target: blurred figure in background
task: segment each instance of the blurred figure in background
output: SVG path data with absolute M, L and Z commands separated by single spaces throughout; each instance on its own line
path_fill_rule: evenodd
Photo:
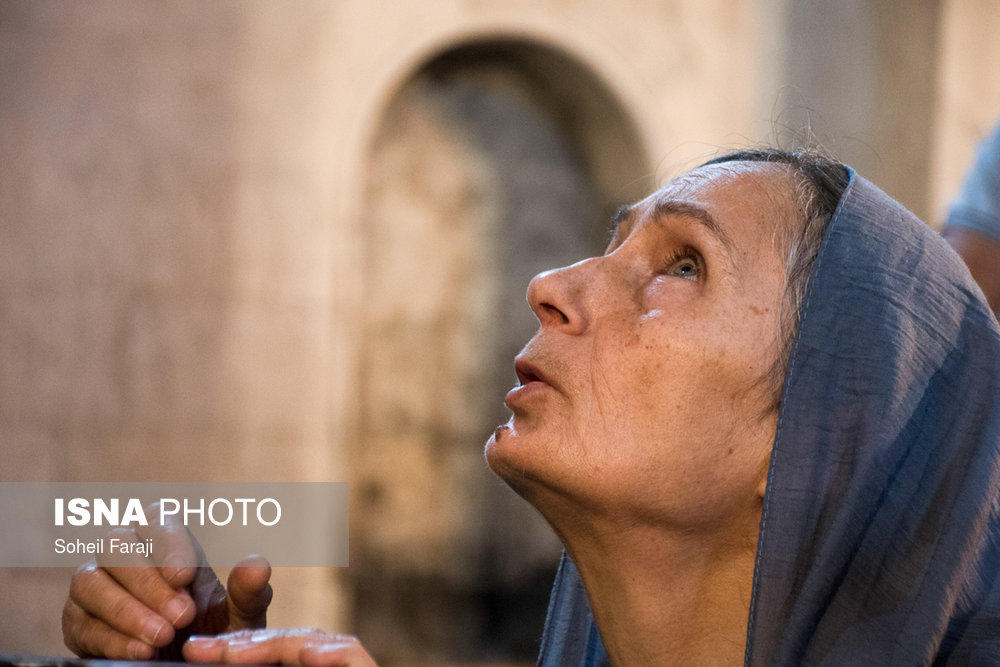
M 976 158 L 959 194 L 949 209 L 947 220 L 942 235 L 963 258 L 987 298 L 994 313 L 1000 314 L 1000 124 L 990 136 L 980 143 Z

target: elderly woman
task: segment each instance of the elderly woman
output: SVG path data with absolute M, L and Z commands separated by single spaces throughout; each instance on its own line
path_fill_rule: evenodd
M 547 518 L 567 549 L 552 595 L 539 663 L 544 665 L 763 664 L 994 664 L 1000 661 L 1000 509 L 1000 333 L 979 291 L 958 258 L 923 223 L 846 167 L 811 154 L 765 150 L 741 152 L 708 162 L 619 213 L 606 254 L 534 278 L 527 295 L 541 327 L 515 362 L 519 383 L 505 398 L 513 417 L 493 434 L 485 449 L 489 465 Z M 63 616 L 67 645 L 80 654 L 149 657 L 191 622 L 204 595 L 179 592 L 195 571 L 126 573 L 91 566 L 77 575 Z M 316 632 L 268 631 L 191 639 L 183 649 L 188 660 L 372 664 L 355 640 Z M 234 569 L 228 607 L 217 589 L 218 630 L 257 620 L 267 603 L 266 568 Z

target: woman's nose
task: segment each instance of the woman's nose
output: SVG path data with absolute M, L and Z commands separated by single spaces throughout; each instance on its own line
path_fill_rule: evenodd
M 570 266 L 543 272 L 535 276 L 528 285 L 527 299 L 542 328 L 555 328 L 567 334 L 580 334 L 587 330 L 589 316 L 585 302 L 586 270 L 592 260 L 585 260 Z

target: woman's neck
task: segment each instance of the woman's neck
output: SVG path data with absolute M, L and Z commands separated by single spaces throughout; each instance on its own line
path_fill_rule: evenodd
M 756 526 L 752 533 L 746 533 L 738 540 L 715 541 L 707 534 L 690 534 L 679 536 L 669 531 L 646 527 L 609 531 L 588 531 L 584 537 L 563 539 L 583 579 L 602 638 L 613 663 L 620 666 L 656 664 L 714 665 L 743 664 L 756 544 Z

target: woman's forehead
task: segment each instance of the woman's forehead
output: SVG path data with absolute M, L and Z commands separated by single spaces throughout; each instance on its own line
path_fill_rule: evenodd
M 799 217 L 794 172 L 787 165 L 761 162 L 736 161 L 727 163 L 707 165 L 694 169 L 671 181 L 645 199 L 619 213 L 618 223 L 627 217 L 632 223 L 639 219 L 656 216 L 663 211 L 669 211 L 684 207 L 700 209 L 716 221 L 721 229 L 736 225 L 743 227 L 756 220 L 752 226 L 785 227 Z
M 764 162 L 746 161 L 734 161 L 722 163 L 711 164 L 698 167 L 672 180 L 648 197 L 646 201 L 652 200 L 653 205 L 664 198 L 705 197 L 729 193 L 733 189 L 749 200 L 761 197 L 768 198 L 778 202 L 794 201 L 795 183 L 792 170 L 788 165 Z

